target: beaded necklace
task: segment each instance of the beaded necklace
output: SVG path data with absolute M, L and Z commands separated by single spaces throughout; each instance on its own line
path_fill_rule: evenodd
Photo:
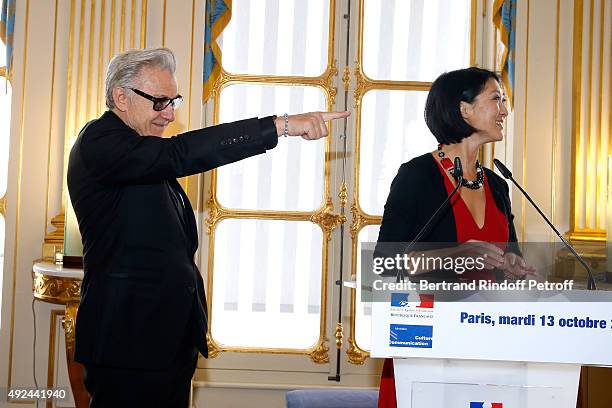
M 480 188 L 484 185 L 484 172 L 482 166 L 478 160 L 476 162 L 476 174 L 477 172 L 476 180 L 466 180 L 464 177 L 462 180 L 462 186 L 471 189 L 476 190 Z M 438 146 L 438 155 L 441 159 L 440 162 L 443 168 L 448 171 L 454 178 L 454 167 L 453 163 L 449 158 L 445 157 L 445 154 L 442 150 L 442 146 L 440 143 Z

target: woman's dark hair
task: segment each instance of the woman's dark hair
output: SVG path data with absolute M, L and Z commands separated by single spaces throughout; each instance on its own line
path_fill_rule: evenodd
M 474 99 L 482 92 L 488 80 L 492 78 L 501 83 L 497 73 L 484 69 L 472 67 L 444 73 L 434 81 L 428 95 L 425 106 L 425 121 L 428 127 L 440 144 L 451 144 L 459 142 L 477 130 L 464 121 L 460 111 L 460 102 L 473 103 Z

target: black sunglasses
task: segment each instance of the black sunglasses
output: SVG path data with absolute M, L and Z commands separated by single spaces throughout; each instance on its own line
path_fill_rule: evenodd
M 173 110 L 178 109 L 181 104 L 183 100 L 183 98 L 180 94 L 173 98 L 169 98 L 165 97 L 161 98 L 152 96 L 140 90 L 133 88 L 128 88 L 137 94 L 153 102 L 153 111 L 163 111 L 168 105 L 172 105 Z

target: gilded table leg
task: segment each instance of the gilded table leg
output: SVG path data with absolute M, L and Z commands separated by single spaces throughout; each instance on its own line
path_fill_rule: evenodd
M 74 361 L 75 327 L 76 318 L 78 310 L 79 302 L 68 302 L 66 305 L 66 311 L 62 322 L 65 330 L 66 356 L 67 359 L 68 373 L 72 391 L 74 397 L 76 408 L 85 408 L 89 406 L 90 397 L 84 385 L 84 369 L 82 365 Z

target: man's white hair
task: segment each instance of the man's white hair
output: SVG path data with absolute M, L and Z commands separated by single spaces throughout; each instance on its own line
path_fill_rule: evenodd
M 174 74 L 176 70 L 176 61 L 173 52 L 167 48 L 149 48 L 147 49 L 139 49 L 129 50 L 115 56 L 109 63 L 105 83 L 105 92 L 106 106 L 110 109 L 115 108 L 112 92 L 114 88 L 118 87 L 129 88 L 135 86 L 135 80 L 139 75 L 142 69 L 146 67 L 165 69 Z

